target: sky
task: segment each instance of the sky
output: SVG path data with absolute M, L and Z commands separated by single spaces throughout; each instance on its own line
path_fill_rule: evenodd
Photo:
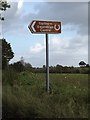
M 65 66 L 78 66 L 79 62 L 82 60 L 88 63 L 88 3 L 86 2 L 46 2 L 48 1 L 42 2 L 23 2 L 23 0 L 19 0 L 18 2 L 10 2 L 11 8 L 2 13 L 5 19 L 2 23 L 2 31 L 3 35 L 2 35 L 11 45 L 12 49 L 14 53 L 14 58 L 9 62 L 11 63 L 19 61 L 22 56 L 23 56 L 25 62 L 29 63 L 36 67 L 41 67 L 46 64 L 46 41 L 45 34 L 32 34 L 28 28 L 28 26 L 32 21 L 33 20 L 47 20 L 60 21 L 61 23 L 61 33 L 59 34 L 49 34 L 49 64 L 50 66 L 54 66 L 58 64 Z

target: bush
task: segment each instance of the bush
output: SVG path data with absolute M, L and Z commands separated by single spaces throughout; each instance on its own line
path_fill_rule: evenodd
M 14 80 L 16 80 L 18 77 L 18 73 L 13 70 L 14 69 L 9 69 L 9 67 L 7 68 L 6 69 L 2 71 L 2 84 L 5 85 L 3 84 L 8 84 L 12 85 Z
M 15 63 L 10 65 L 10 67 L 17 71 L 17 72 L 21 72 L 25 70 L 25 66 L 19 61 Z
M 85 67 L 86 68 L 80 68 L 80 73 L 83 74 L 88 74 L 89 70 L 89 69 Z

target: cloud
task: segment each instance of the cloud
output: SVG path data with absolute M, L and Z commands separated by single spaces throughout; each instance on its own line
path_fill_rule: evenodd
M 49 48 L 50 64 L 51 65 L 56 65 L 57 63 L 62 65 L 77 66 L 78 66 L 78 62 L 81 60 L 85 60 L 83 61 L 88 62 L 87 59 L 88 61 L 88 36 L 84 36 L 78 35 L 73 37 L 71 37 L 73 36 L 69 37 L 64 36 L 63 38 L 59 36 L 50 38 Z M 36 43 L 35 45 L 30 48 L 30 51 L 31 61 L 33 65 L 36 65 L 37 62 L 37 65 L 41 66 L 41 65 L 45 64 L 45 57 L 44 57 L 46 53 L 45 54 L 46 48 L 45 44 L 41 43 Z
M 13 39 L 15 39 L 15 36 L 20 35 L 24 38 L 23 35 L 25 35 L 25 40 L 27 40 L 29 38 L 27 37 L 29 33 L 31 35 L 27 27 L 33 19 L 44 20 L 50 20 L 61 21 L 62 27 L 63 28 L 62 31 L 61 36 L 57 35 L 53 37 L 51 35 L 49 46 L 50 61 L 50 65 L 54 65 L 58 63 L 64 65 L 74 65 L 76 66 L 79 60 L 80 61 L 82 59 L 86 61 L 87 61 L 88 57 L 88 36 L 87 38 L 88 32 L 88 3 L 54 3 L 56 2 L 48 3 L 39 3 L 34 5 L 33 9 L 39 12 L 36 14 L 29 12 L 29 11 L 25 13 L 19 12 L 19 14 L 17 14 L 17 11 L 20 10 L 25 7 L 23 3 L 22 5 L 22 0 L 21 3 L 9 3 L 11 4 L 11 8 L 4 12 L 5 21 L 3 23 L 3 31 L 5 35 L 7 32 L 7 36 L 13 36 Z M 30 43 L 31 46 L 28 48 L 26 49 L 29 49 L 27 54 L 28 54 L 25 59 L 33 65 L 40 66 L 44 64 L 45 64 L 45 44 L 38 42 L 36 42 L 35 45 L 31 45 L 34 43 Z M 31 36 L 31 40 L 35 39 Z M 73 37 L 73 32 L 75 33 Z M 20 53 L 22 53 L 20 50 L 19 48 Z M 27 4 L 30 5 L 30 3 Z M 18 37 L 18 39 L 17 42 L 19 39 Z M 12 33 L 13 31 L 13 35 Z M 30 59 L 29 57 L 30 55 Z
M 18 3 L 12 2 L 10 3 L 11 7 L 12 8 L 7 9 L 4 13 L 3 11 L 3 15 L 5 19 L 2 24 L 3 26 L 3 33 L 7 33 L 11 31 L 15 31 L 14 25 L 15 26 L 16 26 L 20 23 L 19 22 L 20 17 L 16 16 L 17 8 Z
M 64 54 L 68 54 L 66 53 L 70 54 L 68 53 L 73 54 L 73 53 L 77 55 L 83 54 L 84 55 L 88 54 L 88 36 L 82 36 L 78 35 L 74 37 L 69 38 L 71 37 L 62 37 L 64 38 L 58 37 L 52 38 L 51 43 L 51 53 L 53 51 L 57 54 L 62 54 L 60 53 Z
M 3 27 L 3 32 L 4 34 L 8 33 L 6 34 L 10 33 L 9 34 L 11 33 L 12 35 L 12 32 L 16 34 L 16 33 L 20 33 L 18 32 L 24 30 L 26 31 L 28 28 L 29 23 L 30 25 L 30 21 L 32 21 L 32 19 L 36 17 L 34 13 L 32 13 L 34 14 L 30 13 L 27 19 L 27 12 L 25 15 L 24 11 L 25 13 L 24 8 L 24 4 L 23 0 L 19 0 L 18 2 L 12 2 L 8 3 L 11 5 L 11 8 L 8 9 L 4 12 L 3 13 L 2 17 L 3 15 L 5 19 L 2 23 Z M 20 32 L 21 34 L 23 33 L 21 32 Z
M 63 36 L 63 39 L 60 35 L 59 37 L 53 37 L 51 41 L 52 50 L 53 49 L 57 49 L 54 51 L 58 50 L 56 51 L 63 49 L 69 48 L 70 40 L 70 38 L 66 37 L 68 38 L 64 38 Z
M 73 2 L 69 3 L 67 2 L 63 3 L 62 1 L 62 3 L 58 2 L 60 3 L 55 2 L 51 2 L 49 3 L 44 3 L 46 4 L 40 3 L 43 5 L 41 6 L 35 6 L 35 9 L 39 10 L 39 12 L 36 18 L 38 18 L 44 20 L 54 20 L 61 21 L 62 25 L 71 25 L 74 27 L 71 27 L 75 30 L 76 29 L 78 33 L 79 34 L 83 34 L 81 35 L 88 34 L 88 3 L 84 2 L 86 3 L 79 2 L 78 4 L 78 2 L 74 2 L 73 4 Z
M 23 6 L 23 0 L 19 0 L 18 3 L 18 10 L 20 10 Z
M 19 15 L 21 13 L 23 5 L 23 0 L 19 0 L 18 3 L 17 9 L 18 7 L 16 15 Z
M 81 43 L 75 42 L 73 42 L 73 40 L 79 38 L 77 37 L 75 38 L 73 38 L 68 41 L 68 46 L 66 45 L 65 40 L 64 40 L 61 45 L 60 41 L 59 43 L 55 48 L 55 44 L 52 46 L 51 44 L 50 48 L 51 48 L 49 53 L 50 55 L 50 65 L 56 65 L 57 63 L 62 65 L 73 66 L 71 65 L 75 66 L 78 66 L 78 62 L 81 60 L 83 60 L 88 63 L 88 45 L 87 41 L 89 41 L 85 39 L 86 41 L 86 45 L 84 40 L 83 42 L 83 37 L 79 37 L 81 38 L 77 41 L 81 41 Z M 64 48 L 63 46 L 64 44 Z
M 24 13 L 24 11 L 20 12 L 24 6 L 23 0 L 19 0 L 18 3 L 13 3 L 15 2 L 9 3 L 11 4 L 11 8 L 4 12 L 5 19 L 3 27 L 5 29 L 2 31 L 7 31 L 8 33 L 8 29 L 12 31 L 12 30 L 14 31 L 16 30 L 12 28 L 14 28 L 13 25 L 17 26 L 18 29 L 24 27 L 27 23 L 27 27 L 28 26 L 30 22 L 34 19 L 43 20 L 54 20 L 61 21 L 62 25 L 65 28 L 66 25 L 71 26 L 73 27 L 69 28 L 71 27 L 68 27 L 69 31 L 70 29 L 72 30 L 76 30 L 78 34 L 84 35 L 88 34 L 88 3 L 77 2 L 75 3 L 71 2 L 73 3 L 64 2 L 66 3 L 61 2 L 63 3 L 58 2 L 60 3 L 55 2 L 45 3 L 41 3 L 35 4 L 33 8 L 35 10 L 33 11 L 38 11 L 36 15 L 36 12 L 35 14 L 28 11 L 28 13 Z M 32 4 L 28 2 L 28 6 L 30 4 Z M 66 28 L 66 30 L 64 29 L 66 32 L 67 30 Z M 21 13 L 23 12 L 23 14 Z
M 43 47 L 45 46 L 39 43 L 38 43 L 33 47 L 34 46 L 30 47 L 30 53 L 33 54 L 41 53 L 45 47 Z

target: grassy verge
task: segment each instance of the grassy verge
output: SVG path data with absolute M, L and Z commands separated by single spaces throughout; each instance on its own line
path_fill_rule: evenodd
M 82 118 L 87 118 L 88 116 L 88 96 L 87 98 L 88 92 L 88 75 L 78 74 L 50 74 L 50 93 L 47 94 L 45 90 L 46 90 L 45 76 L 47 75 L 43 74 L 35 74 L 27 72 L 23 72 L 15 75 L 17 76 L 12 77 L 12 84 L 3 84 L 3 117 L 7 117 L 16 118 L 16 117 L 21 118 L 33 118 L 31 117 L 38 118 Z

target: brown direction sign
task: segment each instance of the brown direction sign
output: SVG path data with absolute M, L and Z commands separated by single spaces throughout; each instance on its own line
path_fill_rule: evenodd
M 28 26 L 31 32 L 34 33 L 49 33 L 50 34 L 61 33 L 61 22 L 51 21 L 41 21 L 33 20 L 29 26 Z

